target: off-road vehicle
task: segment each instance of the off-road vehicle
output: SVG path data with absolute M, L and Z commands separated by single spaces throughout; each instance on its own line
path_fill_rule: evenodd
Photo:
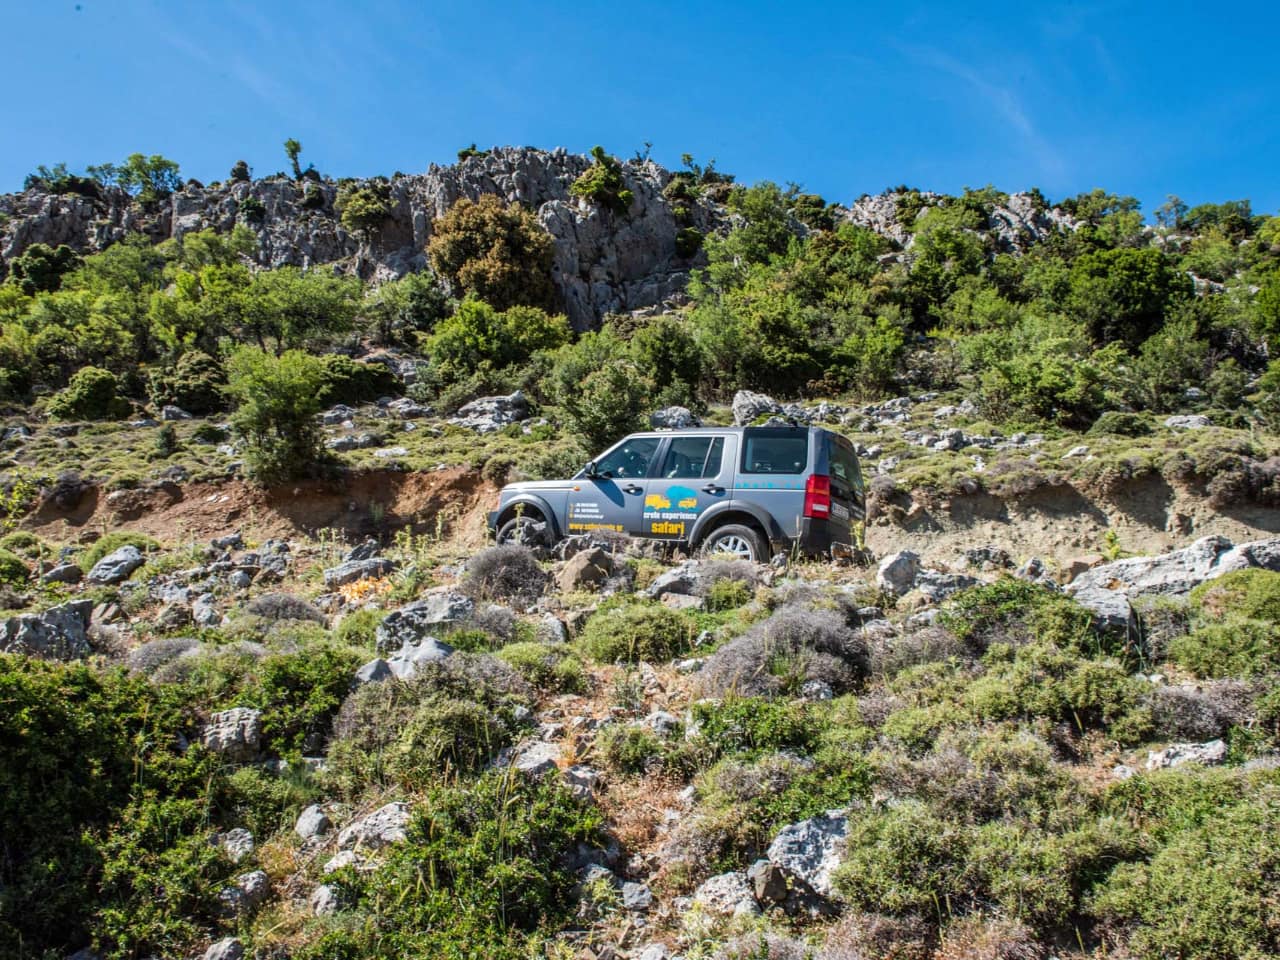
M 726 553 L 759 562 L 782 550 L 812 556 L 852 553 L 855 542 L 854 528 L 866 518 L 863 482 L 854 448 L 846 438 L 819 427 L 765 426 L 644 432 L 630 435 L 590 462 L 573 479 L 515 483 L 503 487 L 497 510 L 488 516 L 499 543 L 540 543 L 551 546 L 564 537 L 602 530 L 669 542 L 706 553 Z

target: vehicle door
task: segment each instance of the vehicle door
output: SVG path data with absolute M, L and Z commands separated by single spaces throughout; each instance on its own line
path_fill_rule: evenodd
M 643 513 L 645 536 L 660 539 L 687 540 L 700 516 L 708 509 L 731 496 L 736 437 L 724 435 L 682 434 L 671 437 L 665 449 L 661 464 L 649 482 Z
M 567 508 L 567 530 L 570 535 L 597 529 L 603 529 L 643 536 L 643 510 L 649 473 L 654 464 L 662 438 L 638 436 L 625 439 L 595 460 L 595 476 L 580 475 L 569 494 Z
M 736 498 L 752 503 L 768 512 L 787 537 L 800 536 L 805 496 L 806 475 L 809 468 L 809 430 L 784 427 L 760 427 L 743 430 L 743 450 L 734 484 Z

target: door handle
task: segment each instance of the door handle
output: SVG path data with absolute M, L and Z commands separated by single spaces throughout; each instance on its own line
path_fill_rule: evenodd
M 715 484 L 708 484 L 701 488 L 704 493 L 714 494 L 723 492 L 723 488 Z
M 623 491 L 629 494 L 638 494 L 643 491 L 643 487 L 632 484 L 624 487 Z

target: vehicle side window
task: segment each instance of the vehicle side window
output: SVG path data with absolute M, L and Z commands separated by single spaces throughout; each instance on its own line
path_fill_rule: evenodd
M 723 437 L 677 437 L 672 440 L 660 471 L 660 476 L 667 479 L 691 479 L 719 475 L 723 450 Z
M 752 435 L 748 433 L 745 438 L 742 466 L 743 473 L 766 474 L 791 474 L 802 473 L 806 468 L 808 452 L 806 435 Z
M 628 440 L 601 458 L 596 464 L 597 473 L 609 478 L 645 478 L 648 474 L 649 465 L 657 450 L 659 438 L 640 437 Z

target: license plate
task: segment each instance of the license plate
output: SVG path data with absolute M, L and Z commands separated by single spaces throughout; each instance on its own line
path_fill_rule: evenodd
M 838 503 L 832 503 L 832 515 L 836 518 L 844 520 L 848 520 L 850 516 L 850 513 L 848 508 Z

